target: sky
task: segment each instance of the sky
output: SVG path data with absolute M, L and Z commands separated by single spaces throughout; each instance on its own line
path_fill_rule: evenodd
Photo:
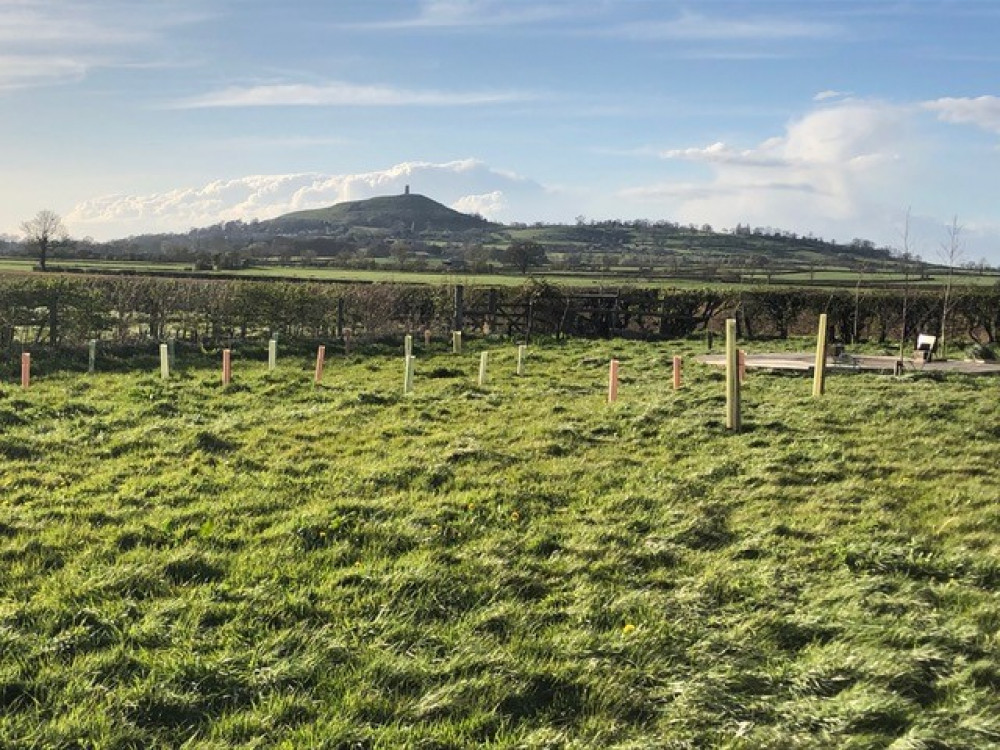
M 0 233 L 20 235 L 20 224 L 44 208 L 60 213 L 71 236 L 101 240 L 279 215 L 285 212 L 410 190 L 501 222 L 650 219 L 726 228 L 750 224 L 847 242 L 858 237 L 901 249 L 909 213 L 909 251 L 939 261 L 954 223 L 963 260 L 1000 263 L 1000 4 L 983 0 L 752 2 L 628 0 L 0 0 Z

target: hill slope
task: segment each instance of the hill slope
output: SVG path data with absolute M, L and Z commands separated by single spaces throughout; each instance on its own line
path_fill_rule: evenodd
M 454 231 L 488 228 L 495 225 L 481 217 L 461 213 L 422 195 L 409 193 L 401 195 L 376 197 L 370 199 L 340 203 L 325 208 L 288 213 L 271 221 L 277 227 L 308 222 L 385 229 L 404 229 L 417 232 L 450 230 Z

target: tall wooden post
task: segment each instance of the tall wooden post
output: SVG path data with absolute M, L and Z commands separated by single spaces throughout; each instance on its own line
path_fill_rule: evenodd
M 413 388 L 413 381 L 415 357 L 411 355 L 405 356 L 404 369 L 404 383 L 403 390 L 404 394 L 408 394 L 412 392 Z
M 159 345 L 160 357 L 160 363 L 161 379 L 169 379 L 170 375 L 170 367 L 169 354 L 167 344 L 164 343 Z
M 478 386 L 485 386 L 488 381 L 488 369 L 489 353 L 484 351 L 485 352 L 481 352 L 479 372 L 478 379 Z
M 276 368 L 277 356 L 277 339 L 271 338 L 268 345 L 268 370 L 273 372 Z
M 23 352 L 21 358 L 21 385 L 23 389 L 28 389 L 30 384 L 31 355 L 27 352 Z
M 453 331 L 459 331 L 463 330 L 464 324 L 464 285 L 456 285 L 454 292 L 454 304 Z
M 525 367 L 526 345 L 518 345 L 517 365 L 517 369 L 516 371 L 518 376 L 523 376 L 525 371 Z
M 412 350 L 413 346 L 412 335 L 406 334 L 404 340 L 404 356 L 408 358 L 408 357 L 412 356 Z
M 318 346 L 317 354 L 314 377 L 314 384 L 319 385 L 322 379 L 325 359 L 325 346 L 323 345 Z
M 452 342 L 453 346 L 453 354 L 460 354 L 462 350 L 462 332 L 456 329 L 453 333 L 453 338 Z
M 745 383 L 746 365 L 746 355 L 745 350 L 739 349 L 738 354 L 738 360 L 739 382 L 741 386 Z
M 496 317 L 498 305 L 498 294 L 496 288 L 492 288 L 489 290 L 488 301 L 487 322 L 488 328 L 488 332 L 494 332 L 496 325 Z
M 682 368 L 682 358 L 679 356 L 673 356 L 673 363 L 672 371 L 673 379 L 673 389 L 677 390 L 681 388 Z
M 738 373 L 738 359 L 736 341 L 736 319 L 726 319 L 726 326 L 726 425 L 727 429 L 738 432 L 741 427 L 740 388 Z
M 618 383 L 619 363 L 617 359 L 613 359 L 610 362 L 609 373 L 608 403 L 614 403 L 617 401 L 618 393 Z
M 222 384 L 227 387 L 231 381 L 231 349 L 224 349 L 222 353 Z
M 88 373 L 92 374 L 95 370 L 96 364 L 97 339 L 90 339 L 89 343 L 88 366 Z
M 823 395 L 825 388 L 825 371 L 826 349 L 827 325 L 827 314 L 824 313 L 819 315 L 819 326 L 817 338 L 817 344 L 814 369 L 814 377 L 812 393 L 812 397 L 819 397 Z

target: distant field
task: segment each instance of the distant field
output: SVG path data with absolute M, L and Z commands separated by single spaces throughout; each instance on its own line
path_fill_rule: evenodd
M 251 278 L 294 278 L 339 281 L 429 284 L 463 284 L 489 286 L 520 286 L 532 279 L 577 286 L 638 286 L 646 288 L 699 288 L 710 287 L 731 288 L 739 284 L 664 276 L 665 271 L 658 271 L 654 274 L 637 274 L 634 268 L 616 267 L 603 273 L 535 272 L 527 276 L 516 274 L 484 274 L 449 272 L 338 269 L 296 265 L 259 267 L 236 271 L 199 272 L 200 275 L 236 275 Z M 882 283 L 900 284 L 905 280 L 902 273 L 870 273 L 859 276 L 857 272 L 832 269 L 821 269 L 814 271 L 775 271 L 770 276 L 771 283 L 800 285 L 842 283 L 843 288 L 854 287 L 859 279 L 866 285 Z M 95 272 L 121 270 L 190 273 L 191 264 L 130 261 L 68 261 L 56 260 L 51 265 L 84 268 Z M 954 276 L 953 283 L 960 286 L 994 285 L 1000 282 L 1000 274 L 995 272 L 984 274 L 961 272 Z M 0 271 L 31 271 L 35 261 L 0 257 Z M 768 283 L 768 273 L 734 268 L 734 272 L 748 285 L 763 285 Z M 937 272 L 924 281 L 912 276 L 909 281 L 913 287 L 929 286 L 936 287 L 945 283 L 945 274 Z
M 792 282 L 808 285 L 810 281 L 825 282 L 843 282 L 843 286 L 854 286 L 859 280 L 864 284 L 879 282 L 901 284 L 907 281 L 914 286 L 940 286 L 947 282 L 947 272 L 935 271 L 925 280 L 912 275 L 908 277 L 901 273 L 884 272 L 860 274 L 856 271 L 842 270 L 825 270 L 772 273 L 771 277 L 772 281 L 785 283 Z M 961 272 L 952 276 L 952 284 L 960 286 L 988 286 L 1000 283 L 1000 273 L 990 272 L 984 274 Z M 766 283 L 768 276 L 759 270 L 746 275 L 759 283 Z
M 182 350 L 174 380 L 160 381 L 155 356 L 114 361 L 102 354 L 97 375 L 58 369 L 38 351 L 38 378 L 27 393 L 11 385 L 15 364 L 6 363 L 0 395 L 0 747 L 648 748 L 987 748 L 1000 744 L 1000 565 L 996 379 L 832 375 L 825 398 L 812 399 L 808 379 L 751 373 L 744 392 L 745 432 L 725 433 L 721 375 L 690 362 L 696 343 L 576 342 L 530 348 L 526 376 L 515 378 L 512 344 L 475 342 L 461 357 L 417 343 L 416 393 L 401 397 L 401 345 L 344 357 L 331 345 L 323 386 L 312 386 L 312 350 L 282 351 L 277 373 L 266 373 L 262 348 L 236 348 L 233 386 L 221 388 L 217 359 Z M 604 402 L 609 357 L 621 361 L 620 402 Z M 671 355 L 686 356 L 685 387 L 676 393 L 669 386 Z M 483 345 L 492 349 L 490 384 L 473 384 Z

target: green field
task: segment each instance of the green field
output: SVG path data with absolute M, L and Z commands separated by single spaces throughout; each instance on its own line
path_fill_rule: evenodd
M 463 284 L 477 286 L 521 286 L 531 279 L 570 286 L 635 286 L 645 288 L 738 288 L 739 283 L 670 276 L 665 269 L 657 269 L 655 274 L 639 274 L 635 268 L 613 267 L 606 271 L 583 272 L 534 270 L 529 276 L 513 273 L 479 273 L 394 270 L 370 270 L 289 265 L 285 266 L 259 266 L 241 270 L 199 271 L 198 276 L 243 276 L 249 278 L 283 278 L 328 281 L 424 284 Z M 906 277 L 902 274 L 888 271 L 862 274 L 844 269 L 821 268 L 814 271 L 777 271 L 769 274 L 759 269 L 733 269 L 732 274 L 748 285 L 794 285 L 807 287 L 811 284 L 852 288 L 861 280 L 864 285 L 890 284 L 901 288 Z M 191 273 L 191 264 L 180 263 L 136 261 L 59 260 L 51 262 L 54 270 L 62 266 L 81 269 L 96 273 L 117 271 Z M 991 286 L 1000 282 L 1000 275 L 992 272 L 982 274 L 962 271 L 955 274 L 952 281 L 955 286 Z M 938 268 L 925 279 L 909 276 L 908 281 L 912 288 L 943 286 L 947 274 Z M 35 262 L 27 259 L 0 258 L 0 272 L 30 272 Z
M 175 379 L 161 382 L 154 357 L 98 362 L 104 370 L 91 376 L 41 356 L 29 391 L 13 386 L 13 362 L 4 367 L 0 395 L 0 748 L 160 747 L 502 748 L 986 748 L 1000 745 L 999 405 L 996 379 L 833 375 L 824 398 L 812 399 L 806 378 L 751 373 L 744 392 L 744 432 L 725 432 L 722 374 L 690 362 L 695 343 L 573 342 L 531 347 L 525 377 L 514 377 L 514 345 L 492 341 L 491 383 L 475 386 L 480 343 L 461 356 L 417 345 L 416 393 L 402 397 L 401 350 L 373 348 L 345 359 L 331 347 L 322 386 L 312 386 L 312 352 L 283 353 L 277 372 L 267 374 L 259 347 L 236 350 L 233 385 L 222 388 L 215 358 L 183 352 Z M 607 365 L 612 354 L 621 361 L 620 402 L 606 404 Z M 687 355 L 683 390 L 669 388 L 671 355 Z

